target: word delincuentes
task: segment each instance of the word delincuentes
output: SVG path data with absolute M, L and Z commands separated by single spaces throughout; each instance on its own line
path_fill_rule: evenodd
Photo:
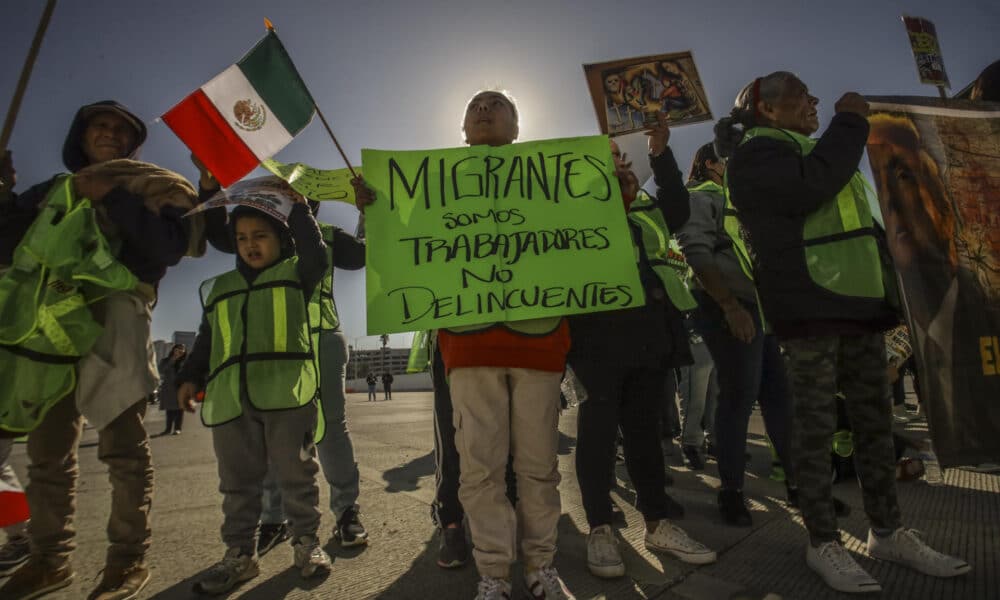
M 589 282 L 574 286 L 557 286 L 543 287 L 535 284 L 524 287 L 507 287 L 501 291 L 480 291 L 464 290 L 453 295 L 440 295 L 430 288 L 422 286 L 408 286 L 393 290 L 388 293 L 389 298 L 399 298 L 404 325 L 425 318 L 439 319 L 452 316 L 459 317 L 466 315 L 495 315 L 496 320 L 509 320 L 504 316 L 507 310 L 536 307 L 543 308 L 564 308 L 571 312 L 579 312 L 593 308 L 611 309 L 631 305 L 633 298 L 632 291 L 629 286 L 604 282 Z
M 408 174 L 395 158 L 388 159 L 390 211 L 395 209 L 401 196 L 411 201 L 422 196 L 425 209 L 430 209 L 435 201 L 442 207 L 464 198 L 498 200 L 515 197 L 531 200 L 537 197 L 556 203 L 565 198 L 577 199 L 588 197 L 601 202 L 609 200 L 612 194 L 611 182 L 605 161 L 595 156 L 573 152 L 563 152 L 545 155 L 542 151 L 533 154 L 515 155 L 508 160 L 503 157 L 490 155 L 465 156 L 453 161 L 449 166 L 447 158 L 439 158 L 435 169 L 437 177 L 432 174 L 429 155 L 420 161 L 415 171 Z M 601 189 L 594 191 L 588 186 L 598 180 Z

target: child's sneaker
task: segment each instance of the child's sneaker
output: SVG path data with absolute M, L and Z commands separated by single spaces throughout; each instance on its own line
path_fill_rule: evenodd
M 0 549 L 0 577 L 6 576 L 13 572 L 18 566 L 27 561 L 30 556 L 30 545 L 28 537 L 24 535 L 17 535 L 9 538 L 7 542 Z
M 524 580 L 531 598 L 535 600 L 575 600 L 575 596 L 570 593 L 554 567 L 549 566 L 532 571 L 526 571 Z
M 242 553 L 240 548 L 234 547 L 227 550 L 222 560 L 211 567 L 203 577 L 194 586 L 194 591 L 198 593 L 213 594 L 222 594 L 234 588 L 237 584 L 255 577 L 259 574 L 259 569 L 257 557 Z
M 717 558 L 716 552 L 710 550 L 705 546 L 689 537 L 682 529 L 665 520 L 661 520 L 653 532 L 647 531 L 645 535 L 645 544 L 648 549 L 655 551 L 667 552 L 673 555 L 683 562 L 691 564 L 707 564 L 715 562 Z
M 858 564 L 846 549 L 837 541 L 830 541 L 815 547 L 810 544 L 807 549 L 806 560 L 808 566 L 821 577 L 828 586 L 837 591 L 848 593 L 867 593 L 880 592 L 882 588 L 878 582 Z
M 477 594 L 473 600 L 511 600 L 512 591 L 510 582 L 504 579 L 491 577 L 483 575 L 478 585 Z
M 360 523 L 358 510 L 354 507 L 349 507 L 341 516 L 338 520 L 334 532 L 334 536 L 338 538 L 342 547 L 349 547 L 366 544 L 368 540 L 368 534 L 361 522 Z
M 260 525 L 258 537 L 257 552 L 258 556 L 262 556 L 272 549 L 280 543 L 290 538 L 291 535 L 286 522 L 278 523 L 264 523 Z
M 318 572 L 322 572 L 329 571 L 332 565 L 330 557 L 327 554 L 320 546 L 318 539 L 314 536 L 303 536 L 293 545 L 294 551 L 294 563 L 296 567 L 300 568 L 301 575 L 305 578 L 311 577 Z
M 873 531 L 869 529 L 868 542 L 868 553 L 871 557 L 905 565 L 927 575 L 944 578 L 962 575 L 969 572 L 971 568 L 967 562 L 958 558 L 943 554 L 929 547 L 920 537 L 920 533 L 912 529 L 899 528 L 890 535 L 883 537 L 875 535 Z

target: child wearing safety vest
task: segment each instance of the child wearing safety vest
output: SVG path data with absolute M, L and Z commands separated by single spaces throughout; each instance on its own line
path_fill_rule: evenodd
M 329 570 L 331 563 L 317 539 L 320 517 L 316 451 L 313 440 L 317 422 L 318 381 L 306 304 L 327 270 L 327 253 L 317 224 L 301 196 L 289 191 L 295 202 L 285 224 L 253 208 L 239 206 L 229 216 L 238 255 L 236 269 L 202 283 L 200 291 L 204 314 L 194 347 L 178 376 L 178 402 L 184 409 L 193 412 L 198 389 L 206 388 L 201 410 L 202 421 L 212 429 L 223 500 L 222 538 L 227 547 L 224 559 L 212 566 L 194 586 L 198 593 L 220 594 L 259 574 L 256 550 L 263 481 L 270 465 L 279 485 L 293 536 L 294 562 L 304 578 Z

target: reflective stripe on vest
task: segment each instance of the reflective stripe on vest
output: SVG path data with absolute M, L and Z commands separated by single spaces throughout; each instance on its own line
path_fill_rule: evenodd
M 661 212 L 655 205 L 645 191 L 640 191 L 628 210 L 628 219 L 640 229 L 643 247 L 647 261 L 662 283 L 671 302 L 680 312 L 693 310 L 697 304 L 678 272 L 669 260 L 670 246 L 668 241 L 671 235 Z M 639 247 L 633 244 L 638 262 Z
M 863 176 L 857 170 L 850 180 L 831 202 L 826 202 L 816 211 L 807 216 L 803 226 L 803 246 L 804 258 L 809 275 L 814 283 L 836 294 L 851 297 L 878 299 L 885 297 L 882 268 Z M 816 145 L 817 141 L 789 130 L 760 127 L 748 130 L 741 145 L 756 137 L 765 137 L 795 144 L 802 156 L 808 155 Z
M 251 285 L 238 271 L 231 271 L 202 283 L 201 296 L 206 318 L 211 330 L 210 372 L 201 413 L 205 424 L 211 426 L 230 421 L 242 415 L 241 386 L 245 376 L 246 389 L 242 390 L 254 407 L 260 410 L 277 410 L 301 407 L 314 399 L 318 389 L 318 376 L 314 358 L 308 312 L 297 273 L 297 256 L 281 261 L 260 273 Z

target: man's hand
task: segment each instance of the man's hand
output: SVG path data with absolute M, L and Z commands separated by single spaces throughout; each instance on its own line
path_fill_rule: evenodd
M 661 112 L 656 112 L 657 124 L 646 130 L 644 134 L 648 137 L 648 142 L 649 152 L 652 156 L 656 157 L 662 154 L 665 150 L 668 144 L 670 136 L 670 131 L 667 116 Z
M 351 183 L 354 188 L 356 197 L 356 205 L 359 211 L 363 213 L 366 206 L 374 202 L 376 196 L 374 191 L 366 185 L 362 176 L 357 176 L 351 180 Z
M 756 330 L 754 324 L 752 315 L 732 296 L 731 300 L 722 306 L 727 324 L 732 335 L 737 339 L 744 343 L 748 344 L 752 341 L 756 334 Z
M 213 191 L 219 189 L 220 186 L 218 182 L 204 164 L 192 153 L 190 158 L 195 167 L 199 170 L 199 186 L 202 190 L 209 191 Z
M 847 92 L 835 104 L 835 112 L 840 113 L 847 112 L 856 114 L 864 118 L 868 117 L 869 111 L 869 104 L 862 96 L 854 92 Z
M 177 395 L 178 403 L 181 409 L 187 412 L 195 413 L 195 404 L 197 400 L 197 394 L 198 390 L 196 384 L 189 382 L 185 382 L 178 388 Z

